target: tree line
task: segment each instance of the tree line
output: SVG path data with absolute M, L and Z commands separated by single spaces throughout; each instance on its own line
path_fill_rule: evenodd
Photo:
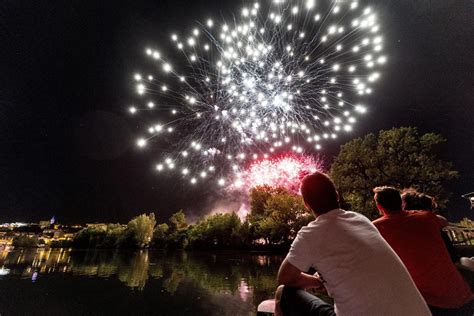
M 73 248 L 144 248 L 149 247 L 179 249 L 270 248 L 288 247 L 301 227 L 313 220 L 312 215 L 307 211 L 300 196 L 281 188 L 262 186 L 251 189 L 249 193 L 249 214 L 244 219 L 240 219 L 235 212 L 225 212 L 201 218 L 197 223 L 189 224 L 183 211 L 176 212 L 165 222 L 158 224 L 153 213 L 140 215 L 132 219 L 125 227 L 118 224 L 110 224 L 105 227 L 89 227 L 82 230 L 76 235 L 72 243 Z M 328 171 L 338 188 L 344 208 L 359 212 L 373 220 L 377 215 L 373 199 L 372 188 L 383 185 L 391 185 L 401 189 L 410 187 L 436 197 L 440 206 L 445 208 L 451 194 L 446 190 L 446 184 L 460 176 L 451 163 L 441 159 L 442 147 L 446 141 L 442 136 L 432 133 L 422 134 L 414 127 L 403 127 L 384 131 L 350 141 L 343 146 Z
M 190 249 L 224 249 L 273 248 L 288 247 L 301 227 L 309 223 L 314 218 L 305 208 L 301 197 L 282 188 L 274 188 L 267 186 L 252 188 L 250 195 L 250 213 L 243 221 L 235 212 L 227 213 L 219 213 L 205 217 L 193 224 L 188 223 L 185 214 L 182 210 L 172 215 L 166 223 L 157 223 L 154 213 L 140 215 L 132 219 L 125 227 L 118 224 L 110 224 L 105 227 L 90 227 L 82 229 L 75 237 L 71 246 L 78 248 L 145 248 Z

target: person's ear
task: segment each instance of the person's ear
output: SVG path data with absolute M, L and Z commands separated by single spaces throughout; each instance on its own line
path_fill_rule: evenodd
M 385 210 L 380 204 L 376 203 L 376 206 L 378 210 L 380 215 L 384 215 L 385 214 Z
M 306 202 L 303 198 L 303 200 L 304 204 L 307 209 L 316 217 L 317 217 L 317 215 L 315 211 L 313 210 L 312 209 Z
M 304 204 L 306 208 L 312 211 L 312 210 L 305 200 L 303 199 Z

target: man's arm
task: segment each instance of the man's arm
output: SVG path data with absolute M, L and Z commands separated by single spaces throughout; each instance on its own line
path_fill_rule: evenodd
M 310 288 L 323 289 L 323 283 L 321 279 L 317 276 L 312 275 L 304 273 L 294 266 L 286 259 L 285 259 L 281 265 L 279 270 L 277 279 L 279 284 L 297 288 L 309 289 Z

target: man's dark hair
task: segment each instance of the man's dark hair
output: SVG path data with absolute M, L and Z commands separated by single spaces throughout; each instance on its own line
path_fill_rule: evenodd
M 384 186 L 380 187 L 377 187 L 372 190 L 375 194 L 375 199 L 376 203 L 383 207 L 385 211 L 392 213 L 396 213 L 402 210 L 402 202 L 401 198 L 400 191 L 393 187 Z
M 419 192 L 412 188 L 408 189 L 402 190 L 402 196 L 401 194 L 402 201 L 402 205 L 404 210 L 427 210 L 432 211 L 437 208 L 437 204 L 434 198 L 428 195 Z
M 335 186 L 332 180 L 325 174 L 318 172 L 307 176 L 303 180 L 301 186 L 301 193 L 306 204 L 316 213 L 320 215 L 326 213 L 331 210 L 336 209 L 340 207 L 338 194 Z

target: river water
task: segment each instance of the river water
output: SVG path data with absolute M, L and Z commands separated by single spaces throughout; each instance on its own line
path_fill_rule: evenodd
M 258 254 L 246 252 L 167 252 L 147 250 L 135 251 L 111 250 L 90 250 L 84 251 L 65 249 L 27 249 L 0 252 L 0 315 L 192 315 L 254 315 L 258 304 L 262 301 L 272 297 L 276 284 L 276 274 L 283 257 L 278 255 Z

